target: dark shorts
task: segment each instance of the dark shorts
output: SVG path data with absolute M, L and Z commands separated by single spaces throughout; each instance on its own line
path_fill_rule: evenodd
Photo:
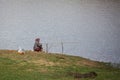
M 33 50 L 36 51 L 38 52 L 43 50 L 41 49 L 43 48 L 37 48 Z

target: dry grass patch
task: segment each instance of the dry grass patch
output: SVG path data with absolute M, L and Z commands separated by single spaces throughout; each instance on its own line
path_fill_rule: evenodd
M 48 61 L 44 59 L 40 59 L 40 60 L 31 61 L 34 63 L 38 65 L 51 66 L 57 65 L 53 62 L 49 61 Z

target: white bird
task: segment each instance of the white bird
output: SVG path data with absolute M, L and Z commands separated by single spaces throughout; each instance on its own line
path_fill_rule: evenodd
M 21 54 L 25 54 L 25 50 L 20 47 L 19 46 L 18 53 Z

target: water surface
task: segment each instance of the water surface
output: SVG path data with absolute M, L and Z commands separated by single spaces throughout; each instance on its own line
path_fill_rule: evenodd
M 64 43 L 64 53 L 81 56 L 95 60 L 103 61 L 108 62 L 113 62 L 120 63 L 120 0 L 0 0 L 0 49 L 18 49 L 19 46 L 27 50 L 31 50 L 33 46 L 35 37 L 40 37 L 42 43 L 49 43 L 49 51 L 52 52 L 61 52 L 61 42 L 78 42 L 76 43 Z M 56 44 L 51 44 L 53 43 L 58 43 Z M 44 48 L 45 50 L 45 44 L 44 46 L 43 44 Z

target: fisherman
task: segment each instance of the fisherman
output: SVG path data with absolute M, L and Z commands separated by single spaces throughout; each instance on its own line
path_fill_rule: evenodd
M 40 38 L 36 38 L 35 41 L 33 49 L 34 51 L 41 52 L 43 48 L 42 49 L 42 44 L 40 42 Z

